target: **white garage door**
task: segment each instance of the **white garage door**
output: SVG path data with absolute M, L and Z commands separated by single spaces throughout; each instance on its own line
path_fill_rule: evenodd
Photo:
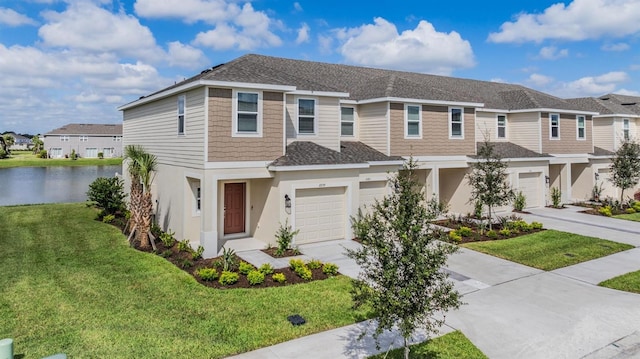
M 300 230 L 295 240 L 296 244 L 301 244 L 322 241 L 340 239 L 345 239 L 345 226 L 347 222 L 345 207 L 345 187 L 337 187 L 333 188 L 300 189 L 296 191 L 295 210 L 295 227 Z
M 533 173 L 519 173 L 519 191 L 522 191 L 526 198 L 526 208 L 535 207 L 539 207 L 542 205 L 541 201 L 542 197 L 541 184 L 541 177 L 542 173 L 538 172 Z
M 363 213 L 371 212 L 372 207 L 375 203 L 375 199 L 382 200 L 387 193 L 387 181 L 373 181 L 371 182 L 361 182 L 360 185 L 359 204 L 359 208 L 362 209 Z
M 599 178 L 597 183 L 602 184 L 603 190 L 601 196 L 602 199 L 610 197 L 613 198 L 618 198 L 618 193 L 617 189 L 610 180 L 611 176 L 609 168 L 602 168 L 598 170 Z

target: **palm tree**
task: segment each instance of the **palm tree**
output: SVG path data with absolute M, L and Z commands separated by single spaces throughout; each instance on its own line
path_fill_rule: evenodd
M 149 248 L 148 233 L 150 229 L 152 206 L 150 187 L 152 180 L 152 172 L 156 170 L 157 162 L 155 156 L 147 153 L 142 146 L 136 145 L 127 145 L 124 149 L 124 157 L 128 164 L 128 171 L 131 179 L 130 202 L 131 221 L 130 226 L 132 234 L 136 232 L 136 237 L 140 242 L 141 248 Z
M 43 148 L 43 142 L 40 138 L 39 135 L 34 135 L 31 140 L 33 147 L 33 152 L 34 154 L 38 154 Z

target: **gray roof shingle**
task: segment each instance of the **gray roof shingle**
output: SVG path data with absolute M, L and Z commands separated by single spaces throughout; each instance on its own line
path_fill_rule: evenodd
M 297 141 L 288 145 L 286 149 L 286 154 L 273 161 L 269 166 L 299 166 L 322 165 L 359 164 L 376 161 L 390 161 L 402 159 L 399 157 L 389 157 L 360 142 L 341 142 L 341 153 L 309 141 Z
M 361 142 L 353 141 L 341 141 L 341 148 L 340 152 L 349 156 L 355 159 L 360 162 L 379 162 L 396 161 L 400 161 L 405 160 L 399 156 L 388 156 Z
M 117 136 L 121 136 L 123 131 L 122 130 L 123 127 L 122 124 L 69 124 L 53 130 L 45 134 L 45 136 L 50 135 L 94 135 Z
M 539 153 L 528 149 L 510 142 L 490 142 L 494 147 L 495 152 L 502 158 L 545 158 L 552 157 L 551 155 Z M 479 142 L 475 144 L 477 148 L 483 145 L 483 142 Z M 477 156 L 472 156 L 470 157 L 477 158 Z
M 582 98 L 577 98 L 567 99 L 567 101 L 586 111 L 598 112 L 602 115 L 611 115 L 615 114 L 630 115 L 640 115 L 640 111 L 636 113 L 633 107 L 622 105 L 620 101 L 612 100 L 610 97 L 602 96 L 607 99 L 590 97 Z
M 594 146 L 594 152 L 592 153 L 591 154 L 595 156 L 611 156 L 615 155 L 615 153 L 611 151 L 598 147 Z

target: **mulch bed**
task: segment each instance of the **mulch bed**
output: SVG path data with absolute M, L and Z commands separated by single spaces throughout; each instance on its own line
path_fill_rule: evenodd
M 504 228 L 501 224 L 493 224 L 492 229 L 497 233 L 497 237 L 489 237 L 486 235 L 487 231 L 485 231 L 483 235 L 478 232 L 478 225 L 473 222 L 464 222 L 456 220 L 445 219 L 433 222 L 434 224 L 456 230 L 463 226 L 471 228 L 473 232 L 472 236 L 466 237 L 462 237 L 460 243 L 465 243 L 485 241 L 490 241 L 508 239 L 513 238 L 546 230 L 547 229 L 532 229 L 528 231 L 523 231 L 515 233 L 512 232 L 510 236 L 504 236 L 498 232 Z
M 281 258 L 297 256 L 303 254 L 298 251 L 293 249 L 288 249 L 281 255 L 277 255 L 277 248 L 273 247 L 272 248 L 262 249 L 261 251 L 267 254 L 268 254 L 272 257 L 277 258 Z

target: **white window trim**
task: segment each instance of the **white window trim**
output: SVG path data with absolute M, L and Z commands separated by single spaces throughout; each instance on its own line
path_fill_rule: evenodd
M 232 137 L 254 137 L 259 138 L 263 137 L 263 92 L 261 91 L 242 89 L 234 89 L 232 97 L 232 111 L 233 115 L 232 122 Z M 237 103 L 238 99 L 238 93 L 245 93 L 256 94 L 258 95 L 257 114 L 257 132 L 238 132 L 238 107 Z
M 64 135 L 60 136 L 60 141 L 63 142 L 68 142 L 70 141 L 70 137 L 67 135 Z
M 122 138 L 122 136 L 113 136 L 112 139 L 113 142 L 121 142 Z
M 311 97 L 298 97 L 296 100 L 296 121 L 295 125 L 297 134 L 297 136 L 312 137 L 318 136 L 318 99 Z M 299 121 L 300 117 L 299 110 L 299 100 L 314 100 L 314 133 L 300 133 L 299 128 Z
M 550 113 L 549 116 L 549 140 L 560 140 L 561 136 L 560 135 L 560 114 L 556 113 Z M 553 137 L 552 132 L 552 118 L 554 115 L 557 116 L 557 121 L 558 135 L 557 137 Z
M 576 118 L 576 139 L 579 141 L 586 141 L 587 134 L 586 117 L 585 115 L 577 115 Z M 584 119 L 583 126 L 584 124 L 583 130 L 584 128 L 584 137 L 580 137 L 579 133 L 580 128 L 579 121 L 580 117 Z
M 464 127 L 464 107 L 458 107 L 452 106 L 448 108 L 448 121 L 449 135 L 449 139 L 451 139 L 464 140 L 465 134 Z M 457 135 L 455 137 L 452 133 L 452 110 L 453 110 L 458 108 L 461 112 L 461 135 Z
M 628 119 L 623 119 L 622 124 L 622 131 L 623 137 L 622 135 L 623 140 L 630 139 L 631 137 L 630 124 L 630 120 Z M 628 133 L 626 134 L 625 135 L 625 130 Z
M 422 139 L 423 137 L 422 124 L 423 126 L 422 113 L 422 105 L 418 104 L 410 103 L 406 103 L 408 104 L 404 104 L 404 139 Z M 418 135 L 408 135 L 408 107 L 418 107 L 419 111 L 418 130 Z
M 177 127 L 177 135 L 180 136 L 184 136 L 186 133 L 186 116 L 187 108 L 186 99 L 186 95 L 182 95 L 178 96 L 176 113 Z M 183 130 L 184 131 L 180 132 L 180 107 L 179 105 L 181 99 L 184 105 L 183 108 L 182 118 Z
M 84 135 L 80 135 L 82 136 L 79 136 L 79 141 L 82 142 L 88 142 L 88 136 Z
M 356 111 L 355 107 L 351 106 L 340 106 L 340 112 L 341 110 L 340 117 L 340 136 L 343 137 L 348 138 L 352 138 L 356 137 Z M 342 132 L 342 123 L 344 122 L 346 123 L 350 121 L 343 121 L 342 118 L 342 108 L 351 108 L 353 111 L 353 119 L 351 122 L 353 125 L 353 134 L 351 135 L 343 135 Z
M 496 139 L 507 139 L 508 136 L 507 131 L 507 115 L 505 114 L 497 114 L 496 117 Z M 499 118 L 500 116 L 504 116 L 505 121 L 504 122 L 504 137 L 500 137 L 499 134 L 499 127 L 500 129 L 499 122 Z

